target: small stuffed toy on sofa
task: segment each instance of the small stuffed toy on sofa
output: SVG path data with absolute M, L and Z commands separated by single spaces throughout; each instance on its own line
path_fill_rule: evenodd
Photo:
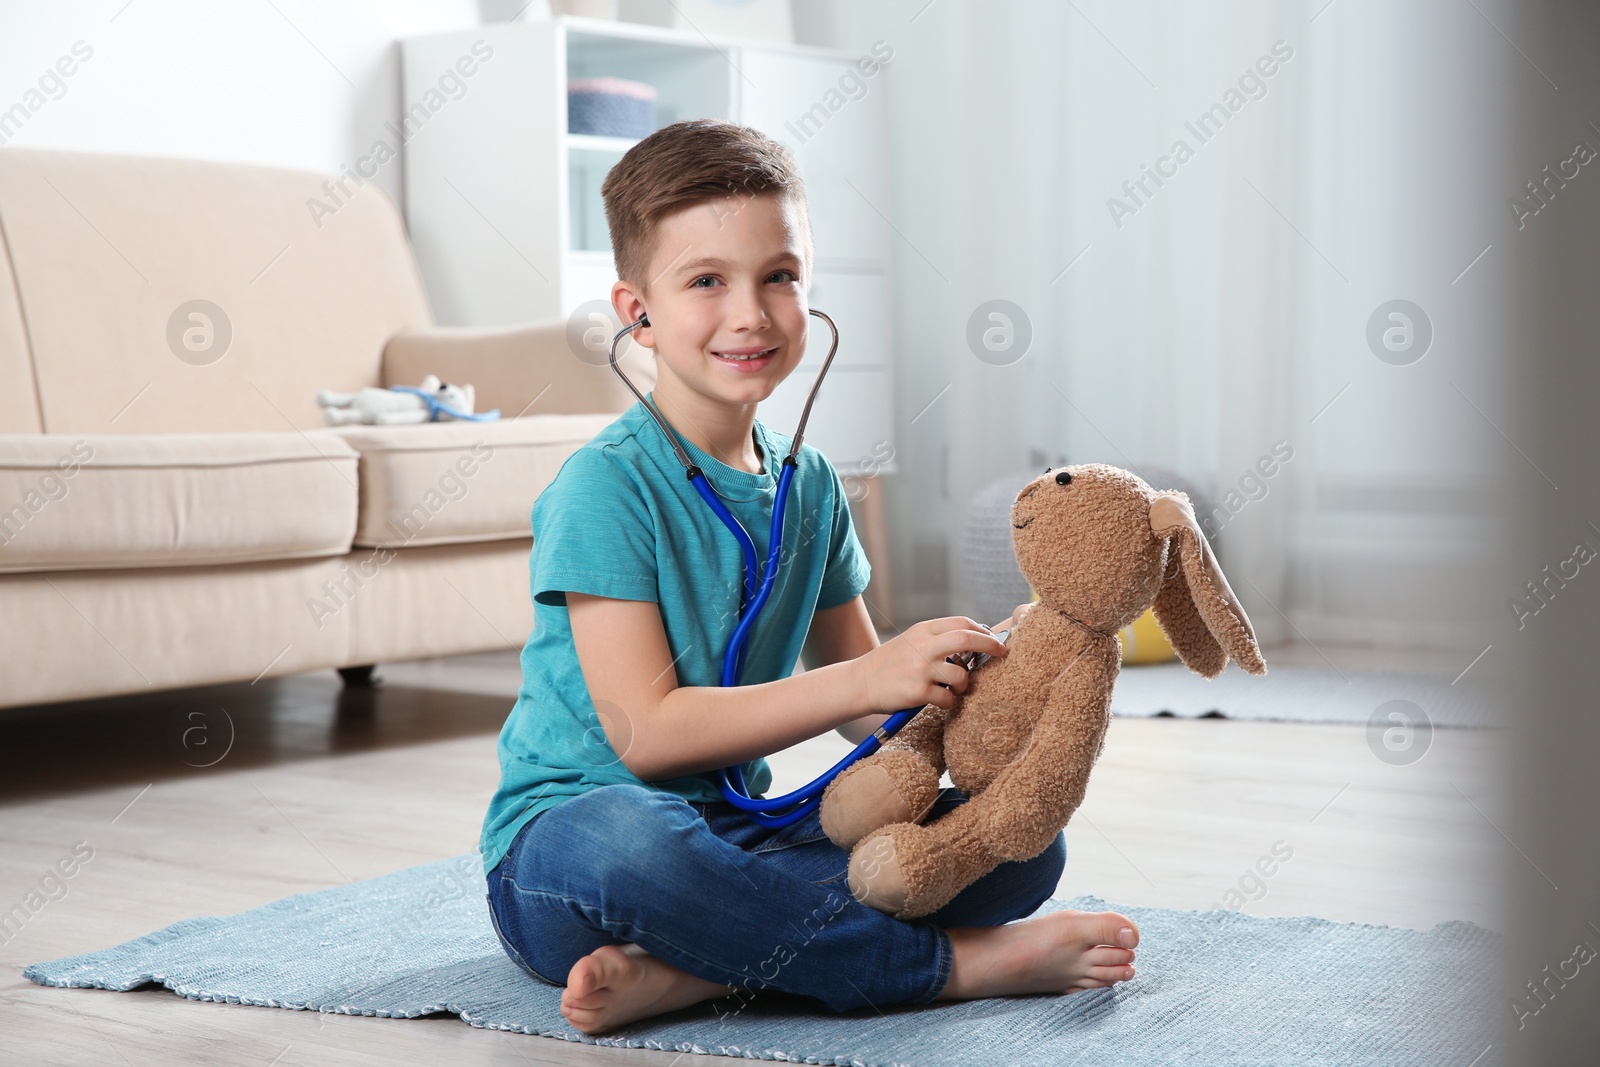
M 396 425 L 448 420 L 493 421 L 499 418 L 498 410 L 473 415 L 475 398 L 473 385 L 459 386 L 441 382 L 437 376 L 429 373 L 419 387 L 397 386 L 387 389 L 365 387 L 354 393 L 337 393 L 326 389 L 317 391 L 317 402 L 323 409 L 324 420 L 331 425 L 355 424 Z
M 1109 724 L 1110 698 L 1122 659 L 1116 633 L 1153 606 L 1156 619 L 1187 667 L 1206 678 L 1216 677 L 1231 657 L 1251 674 L 1267 673 L 1254 633 L 1201 531 L 1186 493 L 1155 491 L 1135 474 L 1102 463 L 1048 469 L 1018 494 L 1011 508 L 1014 547 L 1021 570 L 1040 598 L 1018 614 L 1006 643 L 1009 652 L 976 665 L 950 711 L 928 704 L 877 751 L 841 772 L 823 792 L 819 818 L 831 841 L 851 853 L 847 881 L 856 900 L 903 920 L 932 914 L 1002 862 L 1030 860 L 1045 850 L 1079 807 Z M 936 800 L 944 769 L 969 799 L 929 825 L 918 825 Z

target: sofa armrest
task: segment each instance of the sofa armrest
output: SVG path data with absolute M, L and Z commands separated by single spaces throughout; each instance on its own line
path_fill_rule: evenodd
M 505 328 L 431 328 L 397 334 L 386 345 L 383 358 L 383 386 L 416 385 L 430 372 L 445 382 L 473 385 L 475 411 L 499 410 L 503 418 L 549 413 L 562 414 L 622 413 L 637 400 L 611 368 L 604 347 L 598 353 L 569 345 L 567 320 L 550 320 L 525 326 Z M 628 342 L 619 355 L 619 364 L 641 393 L 648 393 L 657 379 L 653 352 Z

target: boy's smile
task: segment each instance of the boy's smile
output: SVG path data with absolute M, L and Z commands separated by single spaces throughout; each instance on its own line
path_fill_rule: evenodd
M 740 348 L 734 348 L 712 351 L 712 355 L 720 361 L 727 363 L 740 372 L 752 372 L 760 370 L 770 365 L 772 356 L 778 351 L 778 346 L 747 346 Z
M 707 452 L 740 469 L 759 468 L 750 431 L 757 407 L 793 371 L 804 354 L 809 318 L 806 294 L 809 270 L 805 217 L 786 199 L 773 194 L 739 195 L 694 204 L 664 217 L 656 224 L 647 285 L 621 280 L 614 284 L 612 299 L 624 321 L 631 322 L 648 313 L 650 325 L 634 332 L 636 343 L 656 350 L 658 375 L 652 398 L 677 430 Z

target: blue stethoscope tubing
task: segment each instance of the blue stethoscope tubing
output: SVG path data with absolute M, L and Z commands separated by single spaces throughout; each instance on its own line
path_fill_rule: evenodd
M 786 504 L 806 423 L 817 392 L 838 347 L 839 335 L 832 318 L 813 308 L 809 312 L 826 323 L 833 335 L 830 349 L 805 404 L 787 456 L 783 459 L 778 479 L 765 569 L 757 583 L 757 553 L 753 540 L 736 517 L 731 514 L 652 403 L 632 383 L 617 364 L 617 348 L 622 339 L 636 329 L 649 324 L 647 314 L 615 333 L 609 348 L 609 365 L 655 420 L 700 496 L 739 542 L 745 563 L 745 582 L 741 588 L 740 617 L 726 649 L 720 685 L 737 686 L 743 670 L 745 641 L 760 611 L 766 603 L 778 573 Z M 822 792 L 838 774 L 858 759 L 870 755 L 926 706 L 921 705 L 892 713 L 879 727 L 829 770 L 804 787 L 779 797 L 750 798 L 740 764 L 718 769 L 719 786 L 726 800 L 763 827 L 782 828 L 802 819 L 820 804 Z

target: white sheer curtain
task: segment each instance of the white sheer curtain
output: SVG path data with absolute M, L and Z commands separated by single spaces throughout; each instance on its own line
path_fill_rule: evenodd
M 1494 437 L 1489 359 L 1497 340 L 1493 252 L 1456 277 L 1502 231 L 1503 183 L 1484 162 L 1501 117 L 1492 93 L 1511 53 L 1484 16 L 1413 5 L 1132 4 L 923 0 L 853 6 L 796 2 L 797 28 L 817 42 L 862 49 L 879 38 L 893 45 L 894 203 L 876 205 L 896 226 L 896 453 L 903 471 L 889 486 L 900 623 L 971 608 L 955 544 L 970 498 L 987 481 L 1028 467 L 1087 461 L 1176 471 L 1223 508 L 1210 527 L 1224 565 L 1263 639 L 1468 646 L 1488 609 L 1464 578 L 1483 560 L 1485 493 L 1475 479 Z M 1365 342 L 1368 317 L 1393 298 L 1422 305 L 1436 333 L 1429 356 L 1407 367 L 1382 362 Z M 1033 333 L 1027 355 L 1005 366 L 976 357 L 965 339 L 973 310 L 996 298 L 1020 306 Z

